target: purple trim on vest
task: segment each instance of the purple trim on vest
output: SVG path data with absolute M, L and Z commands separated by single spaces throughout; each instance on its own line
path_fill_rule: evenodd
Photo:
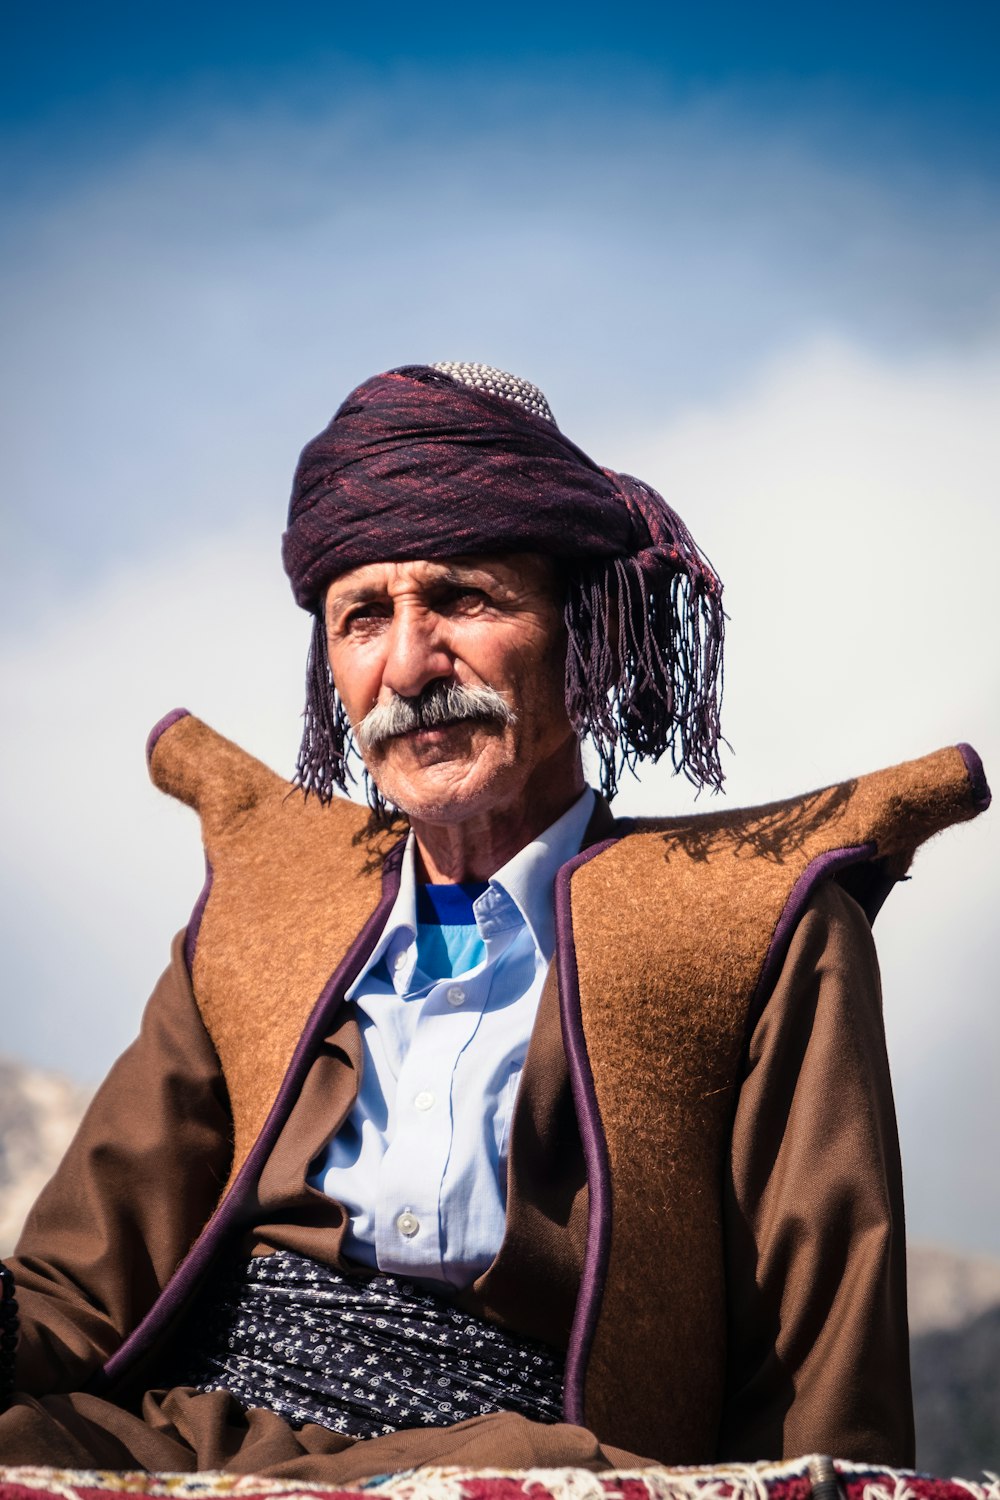
M 185 708 L 176 708 L 160 719 L 153 727 L 148 736 L 145 750 L 147 765 L 151 764 L 152 756 L 158 741 L 164 732 L 181 719 L 190 716 L 190 711 Z
M 206 854 L 206 872 L 204 884 L 192 910 L 185 935 L 184 948 L 184 959 L 189 978 L 193 982 L 193 967 L 197 941 L 204 912 L 211 891 L 213 879 L 213 871 L 211 863 Z
M 969 779 L 974 805 L 977 812 L 985 811 L 991 803 L 992 795 L 985 773 L 981 758 L 971 745 L 961 742 L 956 747 L 963 759 Z
M 556 959 L 564 1045 L 586 1166 L 589 1194 L 587 1243 L 575 1312 L 567 1349 L 564 1391 L 565 1421 L 583 1426 L 586 1367 L 599 1315 L 606 1275 L 610 1243 L 612 1211 L 610 1174 L 605 1140 L 583 1028 L 575 947 L 573 942 L 570 880 L 578 868 L 620 841 L 615 837 L 593 845 L 562 866 L 555 880 Z
M 253 1189 L 301 1087 L 315 1050 L 345 994 L 373 950 L 397 896 L 403 847 L 402 842 L 389 853 L 383 866 L 383 882 L 380 900 L 318 998 L 300 1038 L 268 1117 L 231 1187 L 149 1311 L 104 1366 L 89 1388 L 96 1391 L 121 1378 L 136 1359 L 147 1353 L 153 1343 L 181 1309 L 227 1235 L 237 1222 L 249 1190 Z
M 748 1008 L 746 1036 L 748 1037 L 770 995 L 784 961 L 794 931 L 815 889 L 820 883 L 837 875 L 840 871 L 860 862 L 873 859 L 877 853 L 877 845 L 871 841 L 863 844 L 824 852 L 811 860 L 793 886 L 774 931 Z

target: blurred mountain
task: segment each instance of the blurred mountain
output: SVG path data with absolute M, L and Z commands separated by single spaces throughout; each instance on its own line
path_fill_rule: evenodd
M 912 1244 L 907 1252 L 913 1386 L 917 1437 L 917 1468 L 939 1475 L 974 1477 L 982 1470 L 1000 1471 L 1000 1258 L 961 1254 L 943 1247 Z
M 953 1328 L 942 1328 L 912 1337 L 911 1352 L 917 1439 L 917 1468 L 940 1476 L 976 1478 L 982 1470 L 1000 1472 L 1000 1302 Z
M 913 1338 L 941 1330 L 956 1330 L 989 1309 L 1000 1304 L 1000 1258 L 985 1255 L 975 1256 L 940 1247 L 922 1244 L 910 1244 L 907 1255 L 910 1333 Z
M 53 1172 L 74 1133 L 90 1094 L 60 1075 L 36 1069 L 0 1056 L 0 1256 L 10 1252 L 33 1200 Z
M 911 1245 L 907 1256 L 918 1469 L 938 1475 L 974 1478 L 984 1469 L 1000 1471 L 1000 1258 L 964 1254 L 942 1247 Z M 90 1095 L 67 1079 L 0 1057 L 0 1256 L 10 1252 L 31 1202 L 54 1170 L 79 1121 Z

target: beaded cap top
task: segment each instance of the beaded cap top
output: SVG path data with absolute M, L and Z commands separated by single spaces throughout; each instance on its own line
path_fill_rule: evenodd
M 539 417 L 557 426 L 545 396 L 537 386 L 517 376 L 482 363 L 441 361 L 432 363 L 430 367 L 473 389 L 485 390 L 491 394 L 515 402 Z

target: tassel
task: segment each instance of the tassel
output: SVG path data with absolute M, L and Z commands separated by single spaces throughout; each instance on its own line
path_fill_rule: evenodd
M 655 491 L 629 476 L 611 474 L 639 532 L 648 542 L 634 556 L 609 560 L 570 580 L 565 612 L 568 640 L 566 699 L 571 722 L 580 736 L 590 735 L 600 759 L 602 791 L 611 798 L 626 767 L 634 773 L 640 759 L 658 760 L 669 751 L 675 772 L 682 771 L 695 786 L 720 790 L 724 779 L 720 758 L 725 616 L 720 582 L 683 523 Z
M 376 828 L 388 828 L 394 824 L 398 815 L 384 799 L 365 768 L 351 733 L 350 721 L 334 685 L 328 657 L 325 623 L 320 616 L 315 616 L 306 670 L 306 700 L 303 716 L 303 731 L 293 781 L 307 795 L 314 793 L 323 805 L 328 804 L 338 792 L 344 794 L 356 780 L 351 764 L 352 757 L 361 763 L 367 799 Z

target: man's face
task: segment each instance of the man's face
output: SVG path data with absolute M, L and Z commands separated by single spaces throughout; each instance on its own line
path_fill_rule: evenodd
M 413 701 L 435 684 L 494 689 L 513 714 L 506 724 L 495 715 L 394 735 L 362 750 L 366 765 L 384 797 L 418 820 L 454 823 L 515 804 L 533 781 L 544 780 L 552 762 L 563 764 L 566 743 L 574 738 L 564 703 L 565 635 L 550 562 L 533 554 L 371 564 L 352 570 L 329 586 L 325 609 L 329 659 L 336 688 L 354 726 L 374 708 L 391 704 L 396 696 Z

